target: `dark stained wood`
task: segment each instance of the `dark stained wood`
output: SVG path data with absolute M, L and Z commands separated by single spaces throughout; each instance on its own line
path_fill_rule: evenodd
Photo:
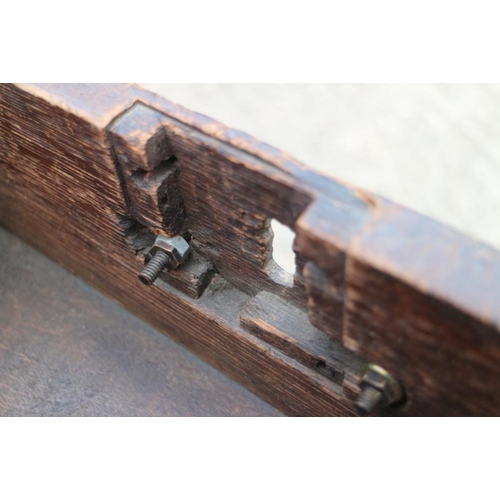
M 338 272 L 325 273 L 318 265 L 311 261 L 306 264 L 303 272 L 305 284 L 308 295 L 308 302 L 309 318 L 312 324 L 331 335 L 335 339 L 342 341 L 343 321 L 343 313 L 345 297 L 345 276 L 344 272 L 345 266 L 345 255 L 340 254 L 331 261 L 338 261 Z
M 0 228 L 0 371 L 0 416 L 278 416 L 279 412 L 172 341 L 8 232 Z
M 499 414 L 500 402 L 500 360 L 498 322 L 500 267 L 497 252 L 486 245 L 469 239 L 429 219 L 388 203 L 383 206 L 384 216 L 361 235 L 353 246 L 348 264 L 346 312 L 347 319 L 344 332 L 344 342 L 346 346 L 377 363 L 381 363 L 404 383 L 408 395 L 407 411 L 416 415 L 441 415 L 445 404 L 447 415 L 484 415 Z M 389 238 L 389 234 L 397 234 L 399 238 Z M 410 287 L 407 281 L 408 275 L 412 278 Z
M 269 346 L 240 327 L 238 319 L 242 307 L 251 297 L 217 275 L 199 300 L 193 300 L 164 282 L 147 289 L 136 278 L 142 262 L 133 249 L 121 222 L 129 215 L 106 129 L 102 125 L 103 119 L 95 117 L 97 102 L 92 103 L 93 95 L 100 102 L 102 91 L 87 91 L 88 105 L 93 108 L 85 121 L 82 117 L 82 89 L 74 88 L 77 112 L 68 111 L 68 87 L 50 87 L 50 92 L 35 86 L 28 88 L 2 86 L 0 104 L 2 110 L 1 137 L 10 139 L 2 147 L 2 159 L 6 168 L 2 168 L 0 211 L 2 224 L 77 274 L 177 340 L 263 397 L 293 415 L 331 415 L 337 413 L 336 393 L 319 380 L 315 373 L 278 352 L 270 351 Z M 107 113 L 109 99 L 116 107 L 116 100 L 110 94 L 120 95 L 130 87 L 110 87 L 104 94 L 103 113 Z M 204 246 L 217 265 L 219 249 L 215 244 Z M 263 219 L 249 215 L 245 226 L 254 227 L 253 221 Z M 249 281 L 251 289 L 256 288 L 246 273 L 239 281 Z M 269 279 L 266 272 L 261 270 L 255 279 Z M 269 283 L 269 287 L 281 290 L 279 284 Z
M 288 413 L 295 415 L 352 415 L 350 404 L 359 392 L 355 384 L 365 363 L 376 362 L 403 382 L 408 398 L 405 406 L 378 412 L 390 415 L 500 415 L 498 359 L 500 355 L 500 253 L 378 197 L 312 172 L 289 156 L 251 138 L 133 86 L 28 86 L 0 86 L 0 222 L 118 301 Z M 151 241 L 158 232 L 169 234 L 180 231 L 192 243 L 193 261 L 147 290 L 135 279 Z M 272 259 L 270 221 L 273 217 L 296 231 L 297 272 L 294 279 L 284 276 Z M 342 367 L 332 361 L 344 352 L 341 343 L 353 353 Z M 331 337 L 330 352 L 321 355 L 325 340 L 324 332 Z M 316 328 L 304 326 L 305 311 Z M 289 315 L 295 323 L 283 321 Z
M 353 404 L 359 392 L 357 388 L 364 372 L 364 362 L 357 356 L 343 348 L 341 344 L 313 326 L 309 321 L 306 312 L 291 306 L 281 298 L 266 292 L 261 292 L 252 300 L 245 305 L 240 316 L 242 326 L 259 338 L 288 356 L 325 377 L 323 383 L 331 386 L 332 390 L 337 391 L 339 400 L 337 404 L 345 407 L 345 414 L 348 415 L 350 410 L 354 416 Z
M 158 170 L 162 171 L 162 162 L 174 157 L 179 172 L 178 187 L 171 188 L 170 179 L 162 179 L 162 191 L 178 191 L 181 195 L 182 212 L 186 217 L 184 228 L 192 236 L 191 244 L 199 253 L 209 256 L 220 275 L 244 291 L 251 294 L 266 289 L 298 301 L 305 302 L 304 291 L 295 287 L 290 290 L 282 286 L 272 262 L 272 234 L 270 230 L 270 219 L 275 218 L 291 225 L 309 201 L 308 196 L 297 189 L 300 185 L 294 179 L 279 173 L 270 165 L 257 161 L 255 165 L 249 162 L 235 161 L 239 153 L 232 145 L 215 140 L 212 136 L 188 126 L 151 108 L 139 103 L 121 116 L 109 127 L 124 185 L 133 205 L 138 196 L 130 195 L 130 176 L 145 168 L 144 162 L 136 161 L 138 144 L 145 146 L 151 134 L 155 139 L 161 135 L 158 130 L 161 125 L 164 131 L 166 144 L 156 148 L 168 155 L 156 158 L 157 169 L 150 169 L 152 175 Z M 167 203 L 164 213 L 156 216 L 156 224 L 160 224 L 163 217 L 170 220 L 176 211 Z M 144 205 L 140 205 L 139 211 L 150 213 Z M 183 231 L 178 225 L 176 230 Z

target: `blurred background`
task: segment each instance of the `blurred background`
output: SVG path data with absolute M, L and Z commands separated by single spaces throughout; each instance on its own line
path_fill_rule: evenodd
M 146 84 L 141 85 L 195 111 L 208 115 L 291 154 L 311 167 L 328 175 L 353 183 L 441 221 L 465 233 L 500 248 L 500 227 L 497 216 L 500 212 L 500 84 L 201 84 Z M 275 260 L 286 270 L 293 272 L 292 235 L 286 228 L 273 224 L 275 233 L 274 248 Z

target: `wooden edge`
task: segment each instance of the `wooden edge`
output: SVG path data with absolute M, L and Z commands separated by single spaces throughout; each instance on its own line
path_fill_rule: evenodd
M 311 171 L 289 156 L 204 116 L 196 114 L 135 86 L 20 86 L 26 93 L 86 122 L 99 133 L 111 131 L 114 147 L 118 148 L 116 124 L 131 118 L 139 102 L 147 108 L 145 117 L 146 140 L 139 141 L 139 162 L 155 164 L 147 150 L 150 139 L 157 137 L 158 127 L 150 128 L 149 116 L 153 116 L 166 136 L 157 141 L 168 152 L 165 141 L 169 142 L 182 165 L 180 188 L 186 203 L 197 194 L 185 180 L 196 179 L 208 164 L 212 175 L 218 176 L 218 168 L 225 172 L 230 194 L 241 191 L 233 205 L 204 221 L 195 206 L 205 203 L 206 197 L 194 200 L 187 207 L 186 225 L 193 234 L 215 239 L 217 254 L 202 242 L 196 250 L 211 262 L 223 277 L 251 296 L 262 291 L 279 296 L 294 307 L 303 308 L 302 292 L 308 294 L 309 316 L 315 326 L 342 341 L 352 351 L 391 370 L 408 388 L 407 414 L 431 413 L 482 414 L 500 412 L 498 384 L 500 353 L 499 325 L 500 273 L 500 253 L 427 218 L 380 198 Z M 267 245 L 265 220 L 274 216 L 297 231 L 296 250 L 305 270 L 299 269 L 293 292 L 273 282 L 262 268 Z M 221 223 L 240 206 L 251 212 L 262 206 L 266 213 L 244 221 L 240 229 L 234 220 L 226 225 L 237 243 L 220 259 L 222 239 L 217 242 L 218 232 L 206 229 Z M 236 261 L 242 248 L 253 278 L 250 283 Z M 259 196 L 269 187 L 277 193 L 277 198 Z M 339 299 L 339 307 L 327 308 L 333 295 Z M 8 166 L 17 156 L 12 151 L 3 162 Z M 207 205 L 204 210 L 212 216 L 217 205 Z M 127 200 L 126 181 L 122 178 L 119 183 Z M 244 246 L 256 242 L 257 246 L 246 251 Z M 247 183 L 238 187 L 240 177 Z M 134 129 L 138 121 L 130 120 Z M 338 323 L 332 331 L 328 325 Z

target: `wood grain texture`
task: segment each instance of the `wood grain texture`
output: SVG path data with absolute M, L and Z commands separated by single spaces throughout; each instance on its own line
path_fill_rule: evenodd
M 179 170 L 178 190 L 182 201 L 176 204 L 182 206 L 187 218 L 183 227 L 177 226 L 177 230 L 189 239 L 194 249 L 210 258 L 221 275 L 240 289 L 251 294 L 263 289 L 268 289 L 291 299 L 304 302 L 305 298 L 302 288 L 294 287 L 290 290 L 280 285 L 272 257 L 272 234 L 270 230 L 270 218 L 277 218 L 291 226 L 309 200 L 308 196 L 297 189 L 300 184 L 263 162 L 252 163 L 238 159 L 239 152 L 232 146 L 184 124 L 142 104 L 137 104 L 115 121 L 110 130 L 126 192 L 130 194 L 130 177 L 142 169 L 144 164 L 133 160 L 139 155 L 134 151 L 138 144 L 146 145 L 151 134 L 155 137 L 159 136 L 158 127 L 163 126 L 165 145 L 160 144 L 160 150 L 168 152 L 172 156 L 162 157 L 164 161 L 174 158 Z M 168 199 L 164 211 L 156 218 L 159 223 L 163 217 L 171 220 L 173 211 Z M 159 160 L 156 169 L 152 169 L 150 176 L 163 169 Z M 144 213 L 151 213 L 144 205 L 138 209 Z M 168 191 L 168 180 L 165 180 L 164 191 Z M 128 140 L 133 130 L 133 141 Z M 152 131 L 150 123 L 156 124 Z
M 486 245 L 471 240 L 442 226 L 436 222 L 401 208 L 387 205 L 384 217 L 363 233 L 353 246 L 347 266 L 347 279 L 346 322 L 344 332 L 344 345 L 378 363 L 383 362 L 385 367 L 401 380 L 407 389 L 408 400 L 407 408 L 412 414 L 441 415 L 444 403 L 447 415 L 498 415 L 500 406 L 500 360 L 498 323 L 496 317 L 500 297 L 496 296 L 500 275 L 498 253 Z M 407 276 L 411 276 L 412 287 L 407 282 Z M 398 238 L 390 238 L 390 234 L 397 234 Z
M 323 376 L 328 383 L 334 382 L 336 386 L 338 402 L 338 408 L 345 407 L 342 411 L 344 415 L 354 415 L 353 404 L 359 392 L 358 385 L 364 373 L 364 361 L 341 346 L 341 344 L 313 326 L 310 322 L 305 312 L 292 306 L 281 298 L 266 292 L 261 292 L 252 300 L 247 303 L 241 312 L 240 319 L 241 325 L 250 332 L 267 343 L 296 361 L 316 372 L 320 380 Z
M 336 413 L 335 391 L 300 364 L 293 362 L 238 326 L 239 312 L 250 296 L 232 286 L 222 278 L 215 280 L 200 299 L 194 300 L 163 282 L 147 290 L 136 278 L 142 263 L 130 248 L 120 222 L 128 213 L 106 129 L 101 127 L 101 120 L 94 120 L 95 109 L 90 111 L 85 121 L 80 107 L 74 116 L 68 109 L 68 88 L 58 95 L 58 88 L 51 87 L 50 99 L 45 91 L 33 86 L 30 92 L 15 86 L 1 86 L 0 102 L 2 111 L 1 136 L 9 139 L 2 146 L 2 168 L 0 211 L 2 224 L 154 325 L 277 406 L 294 415 L 331 415 Z M 107 91 L 120 94 L 130 87 L 112 87 Z M 88 105 L 93 108 L 99 103 L 91 101 L 95 93 L 88 93 Z M 81 92 L 75 87 L 76 98 L 80 99 Z
M 116 304 L 10 233 L 0 228 L 0 338 L 0 416 L 128 416 L 205 416 L 280 416 L 279 412 L 165 336 Z
M 308 310 L 311 322 L 359 356 L 351 358 L 358 368 L 368 361 L 378 363 L 403 382 L 409 398 L 406 406 L 378 414 L 425 415 L 443 414 L 500 415 L 498 371 L 500 312 L 499 252 L 378 197 L 312 172 L 285 154 L 203 116 L 191 112 L 133 86 L 1 86 L 0 90 L 1 176 L 0 220 L 3 224 L 206 359 L 288 413 L 295 415 L 352 415 L 346 403 L 357 396 L 357 386 L 340 387 L 338 370 L 329 378 L 304 361 L 319 356 L 306 337 L 311 333 L 292 332 L 290 324 L 257 329 L 239 320 L 243 307 L 263 292 L 276 297 L 293 318 Z M 174 228 L 188 237 L 198 258 L 213 270 L 210 283 L 193 282 L 198 292 L 186 294 L 185 277 L 179 275 L 177 284 L 168 277 L 146 291 L 135 278 L 143 260 L 144 240 L 131 238 L 120 222 L 135 220 L 146 234 L 173 231 L 172 218 L 179 210 L 182 206 L 182 221 Z M 271 257 L 270 221 L 273 217 L 296 231 L 297 270 L 294 281 L 284 278 Z M 275 343 L 280 336 L 301 349 L 301 357 Z M 159 180 L 152 190 L 136 181 L 138 175 Z M 175 167 L 175 177 L 165 176 L 165 160 Z M 342 375 L 357 372 L 349 365 Z

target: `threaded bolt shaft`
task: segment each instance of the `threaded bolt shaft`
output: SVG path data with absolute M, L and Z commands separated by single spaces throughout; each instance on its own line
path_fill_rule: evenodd
M 164 269 L 168 267 L 170 260 L 168 255 L 164 252 L 158 251 L 143 269 L 139 275 L 141 282 L 148 286 L 152 285 L 160 275 Z
M 377 405 L 382 401 L 383 395 L 380 391 L 373 387 L 368 387 L 364 388 L 355 403 L 355 407 L 360 414 L 366 415 L 372 412 Z

